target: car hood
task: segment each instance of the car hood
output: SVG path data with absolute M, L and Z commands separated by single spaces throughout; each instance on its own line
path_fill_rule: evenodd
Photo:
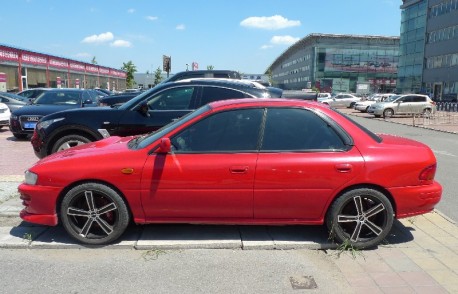
M 71 160 L 89 160 L 93 157 L 97 157 L 97 159 L 107 157 L 111 157 L 115 158 L 119 156 L 119 152 L 123 152 L 129 150 L 127 146 L 128 143 L 134 136 L 122 137 L 117 136 L 113 136 L 108 138 L 78 146 L 65 150 L 52 154 L 44 158 L 37 162 L 38 165 L 41 164 L 52 162 Z
M 42 115 L 42 116 L 61 111 L 69 109 L 71 109 L 79 107 L 80 106 L 74 105 L 46 105 L 34 104 L 32 105 L 26 105 L 14 111 L 13 114 L 18 116 L 23 115 Z

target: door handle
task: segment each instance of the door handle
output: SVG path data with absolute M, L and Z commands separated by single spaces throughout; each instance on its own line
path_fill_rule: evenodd
M 234 166 L 230 168 L 230 172 L 233 173 L 239 174 L 246 173 L 247 173 L 248 169 L 249 169 L 248 166 Z
M 348 173 L 352 171 L 353 167 L 351 164 L 346 163 L 344 164 L 338 164 L 335 166 L 337 171 L 341 173 Z

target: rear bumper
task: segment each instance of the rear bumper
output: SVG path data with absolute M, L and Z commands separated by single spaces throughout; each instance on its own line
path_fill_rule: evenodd
M 432 184 L 428 185 L 420 186 L 416 186 L 396 188 L 389 189 L 390 193 L 392 194 L 396 204 L 396 217 L 399 219 L 422 214 L 427 213 L 433 210 L 435 206 L 441 199 L 442 191 L 442 187 L 439 183 L 434 181 Z

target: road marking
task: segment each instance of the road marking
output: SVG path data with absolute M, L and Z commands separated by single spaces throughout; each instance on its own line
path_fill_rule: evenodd
M 457 157 L 457 155 L 450 153 L 446 151 L 433 150 L 433 152 L 437 154 L 449 156 L 453 157 Z

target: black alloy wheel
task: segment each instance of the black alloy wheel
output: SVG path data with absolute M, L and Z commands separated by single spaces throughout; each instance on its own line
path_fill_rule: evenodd
M 97 183 L 85 183 L 72 188 L 64 197 L 60 209 L 60 217 L 64 227 L 70 236 L 82 243 L 90 245 L 102 245 L 110 243 L 119 238 L 125 231 L 129 223 L 129 212 L 123 198 L 113 189 L 105 185 Z
M 379 191 L 367 188 L 361 188 L 348 191 L 335 200 L 331 207 L 327 216 L 327 225 L 332 237 L 334 237 L 338 243 L 348 242 L 353 246 L 360 249 L 373 247 L 379 244 L 389 233 L 393 224 L 394 218 L 393 208 L 387 197 Z

